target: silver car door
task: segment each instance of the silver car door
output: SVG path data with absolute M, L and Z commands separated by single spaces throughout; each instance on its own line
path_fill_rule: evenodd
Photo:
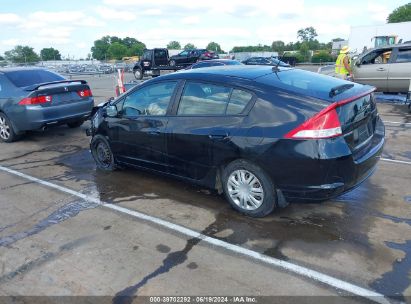
M 370 85 L 376 87 L 378 91 L 387 91 L 387 83 L 389 68 L 389 64 L 385 62 L 387 62 L 386 55 L 387 50 L 377 50 L 379 51 L 374 51 L 366 55 L 361 59 L 360 64 L 354 65 L 353 70 L 354 81 L 360 83 Z
M 411 47 L 409 46 L 407 47 L 399 48 L 397 55 L 393 63 L 390 64 L 390 67 L 388 79 L 388 92 L 402 92 L 404 93 L 408 91 L 410 87 L 411 77 Z

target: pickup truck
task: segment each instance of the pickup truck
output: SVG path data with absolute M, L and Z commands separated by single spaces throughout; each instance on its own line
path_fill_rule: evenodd
M 155 77 L 159 76 L 161 70 L 167 70 L 174 71 L 184 68 L 181 66 L 170 66 L 169 63 L 170 60 L 168 50 L 165 48 L 156 48 L 152 49 L 145 49 L 141 58 L 133 67 L 133 73 L 136 79 L 141 80 L 145 75 Z

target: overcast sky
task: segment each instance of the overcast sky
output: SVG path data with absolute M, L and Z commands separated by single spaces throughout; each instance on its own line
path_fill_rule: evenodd
M 114 35 L 120 37 L 133 37 L 145 43 L 149 47 L 165 47 L 170 40 L 178 40 L 183 47 L 188 41 L 199 47 L 204 47 L 211 41 L 218 42 L 226 52 L 234 46 L 255 45 L 259 43 L 271 45 L 273 40 L 282 40 L 288 42 L 297 40 L 296 33 L 298 29 L 312 26 L 317 30 L 319 42 L 328 42 L 333 38 L 339 37 L 348 39 L 351 26 L 378 24 L 383 24 L 391 11 L 397 7 L 406 4 L 410 0 L 347 0 L 343 1 L 297 0 L 276 1 L 272 0 L 197 0 L 193 1 L 173 0 L 73 0 L 62 1 L 49 0 L 1 0 L 0 13 L 0 55 L 18 44 L 33 46 L 38 53 L 44 47 L 53 47 L 58 49 L 64 57 L 68 56 L 78 58 L 86 57 L 94 41 L 105 35 Z

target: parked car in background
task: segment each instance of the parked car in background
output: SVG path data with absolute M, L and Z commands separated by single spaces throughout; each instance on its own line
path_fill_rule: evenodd
M 213 59 L 211 60 L 201 61 L 193 64 L 185 69 L 194 69 L 208 67 L 216 66 L 233 65 L 241 65 L 243 64 L 236 60 L 224 59 Z
M 297 69 L 262 66 L 226 66 L 190 70 L 161 76 L 138 85 L 116 99 L 108 102 L 96 110 L 87 133 L 92 136 L 90 147 L 98 168 L 105 170 L 114 170 L 117 165 L 127 165 L 147 169 L 177 177 L 224 192 L 231 206 L 243 214 L 256 217 L 266 216 L 276 207 L 285 205 L 296 198 L 323 200 L 337 196 L 355 187 L 373 173 L 382 151 L 384 143 L 384 126 L 378 114 L 373 95 L 374 88 Z
M 251 57 L 241 62 L 246 65 L 259 65 L 278 66 L 276 65 L 283 67 L 290 67 L 290 65 L 278 59 L 270 57 Z
M 38 68 L 5 68 L 0 70 L 0 140 L 4 142 L 11 142 L 17 140 L 25 131 L 32 130 L 43 129 L 51 125 L 66 124 L 72 128 L 79 127 L 91 113 L 94 103 L 91 91 L 86 81 L 82 80 L 66 80 L 63 76 L 47 70 Z
M 371 85 L 376 87 L 378 91 L 398 93 L 407 93 L 411 87 L 411 43 L 404 44 L 388 45 L 370 50 L 361 55 L 354 61 L 353 68 L 353 77 L 355 82 Z
M 170 57 L 169 63 L 171 67 L 172 66 L 190 65 L 191 64 L 202 60 L 217 59 L 219 58 L 218 54 L 212 51 L 208 51 L 207 49 L 188 49 L 190 50 L 185 50 L 178 54 Z

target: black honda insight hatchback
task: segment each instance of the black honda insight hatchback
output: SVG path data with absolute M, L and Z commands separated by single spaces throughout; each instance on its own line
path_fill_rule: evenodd
M 223 192 L 233 208 L 246 215 L 260 217 L 267 215 L 277 206 L 282 207 L 294 199 L 324 200 L 337 196 L 357 186 L 373 173 L 383 148 L 385 128 L 378 114 L 373 95 L 374 88 L 297 69 L 260 66 L 225 66 L 174 73 L 144 82 L 119 97 L 96 108 L 88 134 L 92 136 L 91 150 L 98 167 L 104 170 L 112 170 L 119 165 L 128 165 L 151 170 L 182 178 Z

